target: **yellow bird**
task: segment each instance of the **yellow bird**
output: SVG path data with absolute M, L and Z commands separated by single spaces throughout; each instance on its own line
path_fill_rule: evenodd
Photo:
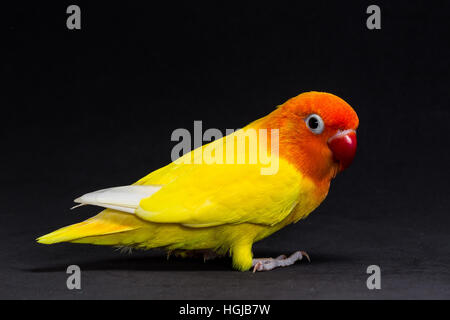
M 38 238 L 38 243 L 49 244 L 61 242 L 84 243 L 146 249 L 159 247 L 183 256 L 198 254 L 231 255 L 234 269 L 245 271 L 253 267 L 254 271 L 270 270 L 277 267 L 290 265 L 305 256 L 309 259 L 305 252 L 299 251 L 288 257 L 253 259 L 252 244 L 307 216 L 326 198 L 331 180 L 351 163 L 356 151 L 356 131 L 359 121 L 356 113 L 343 99 L 329 93 L 307 92 L 290 99 L 266 116 L 227 136 L 196 149 L 164 167 L 152 172 L 132 185 L 106 189 L 87 194 L 74 200 L 81 205 L 94 205 L 106 208 L 97 215 L 82 222 L 65 227 Z

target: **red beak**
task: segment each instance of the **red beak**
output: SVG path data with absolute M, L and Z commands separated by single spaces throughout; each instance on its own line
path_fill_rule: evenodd
M 339 162 L 340 166 L 340 171 L 346 169 L 352 162 L 356 152 L 357 143 L 356 134 L 355 130 L 344 130 L 346 131 L 341 131 L 336 134 L 328 140 L 328 145 L 333 154 L 334 161 Z

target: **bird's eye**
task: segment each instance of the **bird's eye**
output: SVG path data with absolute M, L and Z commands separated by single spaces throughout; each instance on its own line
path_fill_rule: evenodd
M 307 126 L 309 130 L 315 134 L 319 134 L 323 132 L 325 125 L 324 127 L 324 123 L 322 119 L 319 115 L 315 114 L 312 114 L 308 116 L 305 121 Z

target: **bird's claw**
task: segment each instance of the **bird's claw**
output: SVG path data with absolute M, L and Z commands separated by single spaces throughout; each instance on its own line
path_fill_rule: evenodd
M 305 256 L 309 263 L 311 260 L 308 254 L 304 251 L 297 251 L 288 257 L 281 255 L 276 258 L 267 258 L 253 259 L 253 273 L 257 271 L 265 271 L 272 270 L 278 267 L 283 267 L 288 266 L 293 264 L 297 261 L 302 260 Z

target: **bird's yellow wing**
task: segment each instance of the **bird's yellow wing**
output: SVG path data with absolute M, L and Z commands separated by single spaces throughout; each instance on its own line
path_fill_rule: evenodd
M 74 200 L 81 205 L 87 204 L 100 206 L 134 214 L 147 221 L 158 223 L 175 223 L 193 227 L 206 227 L 227 224 L 250 223 L 268 225 L 274 225 L 283 220 L 298 204 L 295 221 L 308 214 L 317 204 L 312 202 L 311 196 L 315 190 L 315 185 L 311 180 L 305 177 L 291 164 L 272 150 L 269 163 L 262 158 L 261 154 L 267 151 L 267 143 L 262 141 L 258 135 L 253 135 L 258 139 L 256 144 L 262 150 L 250 150 L 250 144 L 245 144 L 245 148 L 241 148 L 232 141 L 245 137 L 250 130 L 243 129 L 195 150 L 168 165 L 151 173 L 131 186 L 109 188 L 86 194 Z M 207 155 L 213 150 L 221 161 L 209 162 Z M 227 160 L 230 153 L 234 159 L 231 163 Z M 250 156 L 261 155 L 252 162 Z M 218 152 L 220 145 L 225 152 Z M 242 155 L 245 161 L 238 162 Z M 230 144 L 232 153 L 227 152 Z
M 136 210 L 136 214 L 143 219 L 153 222 L 162 223 L 177 223 L 193 227 L 204 227 L 248 222 L 258 224 L 273 225 L 284 219 L 298 203 L 301 193 L 308 193 L 313 187 L 312 183 L 303 177 L 293 166 L 283 159 L 279 159 L 279 169 L 277 173 L 272 175 L 261 175 L 261 165 L 255 164 L 172 164 L 153 173 L 136 184 L 159 184 L 163 187 L 151 196 L 141 200 L 139 206 Z

